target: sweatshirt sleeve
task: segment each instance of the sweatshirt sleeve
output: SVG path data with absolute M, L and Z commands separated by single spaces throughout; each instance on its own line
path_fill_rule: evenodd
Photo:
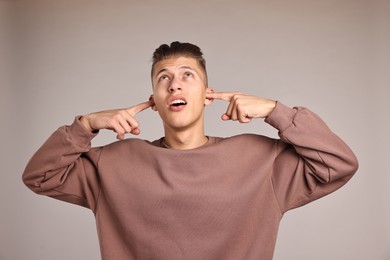
M 357 159 L 349 147 L 335 134 L 331 131 L 328 127 L 317 115 L 306 108 L 300 107 L 289 108 L 278 101 L 275 110 L 264 120 L 278 130 L 280 138 L 272 175 L 272 181 L 276 197 L 283 213 L 289 210 L 306 204 L 314 200 L 324 196 L 336 190 L 345 184 L 353 175 L 357 171 L 358 165 Z
M 97 162 L 102 149 L 98 148 L 91 149 L 91 140 L 96 135 L 85 130 L 80 123 L 79 117 L 76 117 L 72 125 L 61 127 L 53 133 L 31 158 L 26 167 L 22 177 L 23 181 L 30 189 L 36 193 L 52 197 L 64 201 L 79 205 L 94 210 L 100 187 L 97 166 Z

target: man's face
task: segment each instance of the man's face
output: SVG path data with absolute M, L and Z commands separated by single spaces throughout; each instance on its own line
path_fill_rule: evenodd
M 174 130 L 184 130 L 193 127 L 198 127 L 203 130 L 203 120 L 204 106 L 212 102 L 206 99 L 206 92 L 211 90 L 205 86 L 206 78 L 205 74 L 195 59 L 184 57 L 174 57 L 163 60 L 155 64 L 154 68 L 154 72 L 152 76 L 153 92 L 153 97 L 156 109 L 159 113 L 164 123 L 164 127 Z

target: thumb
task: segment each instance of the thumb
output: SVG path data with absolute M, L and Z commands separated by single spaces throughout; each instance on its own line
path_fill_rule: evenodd
M 225 113 L 221 116 L 221 119 L 225 121 L 230 120 L 231 120 L 231 117 L 229 116 Z
M 132 129 L 130 133 L 135 135 L 139 135 L 141 132 L 142 131 L 138 128 L 133 128 L 135 129 Z

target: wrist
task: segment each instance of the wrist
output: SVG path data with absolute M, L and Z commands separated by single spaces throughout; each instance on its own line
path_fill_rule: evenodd
M 97 132 L 95 131 L 98 131 L 93 128 L 92 128 L 90 124 L 87 116 L 85 115 L 83 116 L 81 116 L 79 120 L 80 120 L 80 122 L 84 129 L 92 133 Z
M 278 101 L 273 100 L 269 100 L 267 105 L 268 109 L 268 112 L 265 117 L 266 118 L 273 112 L 276 106 L 277 102 Z

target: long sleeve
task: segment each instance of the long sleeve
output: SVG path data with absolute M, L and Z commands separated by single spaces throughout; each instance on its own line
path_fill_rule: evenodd
M 51 135 L 48 139 L 31 158 L 26 167 L 22 178 L 24 183 L 34 192 L 68 202 L 80 205 L 94 210 L 97 197 L 99 193 L 99 178 L 97 170 L 97 162 L 101 151 L 98 147 L 91 150 L 91 140 L 96 135 L 86 131 L 81 125 L 77 117 L 72 125 L 61 127 Z
M 279 130 L 280 140 L 273 171 L 272 180 L 276 197 L 279 203 L 282 212 L 298 207 L 328 194 L 336 190 L 345 184 L 353 175 L 357 171 L 358 165 L 357 159 L 348 146 L 336 135 L 327 126 L 318 116 L 306 108 L 298 107 L 291 109 L 278 102 L 274 111 L 266 118 L 266 122 Z

